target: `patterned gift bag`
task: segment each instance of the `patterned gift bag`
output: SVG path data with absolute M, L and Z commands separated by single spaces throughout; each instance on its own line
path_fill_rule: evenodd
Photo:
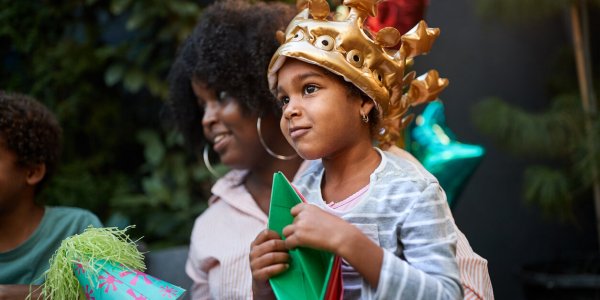
M 178 299 L 184 294 L 185 290 L 137 270 L 131 270 L 123 265 L 102 260 L 98 260 L 91 266 L 78 262 L 73 265 L 73 271 L 82 288 L 87 300 L 122 299 L 148 300 L 155 299 Z

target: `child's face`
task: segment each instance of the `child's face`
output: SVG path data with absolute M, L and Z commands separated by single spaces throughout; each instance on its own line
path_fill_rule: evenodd
M 318 66 L 293 59 L 288 58 L 278 74 L 277 98 L 282 106 L 283 113 L 280 124 L 282 132 L 288 141 L 303 159 L 314 159 L 331 157 L 340 151 L 351 148 L 363 139 L 370 139 L 368 125 L 361 122 L 361 113 L 368 113 L 373 107 L 372 101 L 364 101 L 358 96 L 351 96 L 344 84 L 332 74 Z
M 26 177 L 27 179 L 27 168 L 22 167 L 17 164 L 17 159 L 16 155 L 5 147 L 4 142 L 0 136 L 0 215 L 6 211 L 10 211 L 12 207 L 19 205 L 23 192 L 27 187 Z
M 211 145 L 213 150 L 218 154 L 222 163 L 233 168 L 251 168 L 256 162 L 264 157 L 264 151 L 259 142 L 256 127 L 257 117 L 244 113 L 237 99 L 227 95 L 227 93 L 219 93 L 220 95 L 203 81 L 193 80 L 191 85 L 196 96 L 198 105 L 204 108 L 204 114 L 202 117 L 202 125 L 204 135 Z

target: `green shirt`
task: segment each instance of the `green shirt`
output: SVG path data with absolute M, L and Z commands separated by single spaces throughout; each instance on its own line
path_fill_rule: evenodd
M 49 260 L 64 239 L 73 235 L 81 233 L 90 225 L 94 227 L 103 227 L 98 218 L 92 213 L 84 209 L 67 207 L 51 207 L 47 206 L 43 217 L 38 227 L 30 237 L 22 244 L 16 248 L 6 252 L 0 253 L 0 284 L 42 284 L 44 281 L 43 274 L 49 267 Z

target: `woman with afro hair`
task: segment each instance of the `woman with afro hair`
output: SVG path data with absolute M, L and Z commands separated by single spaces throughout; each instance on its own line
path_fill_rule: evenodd
M 169 75 L 170 95 L 168 104 L 176 125 L 195 153 L 203 153 L 206 161 L 209 153 L 216 153 L 221 163 L 233 169 L 217 181 L 213 187 L 208 209 L 196 219 L 192 233 L 186 272 L 193 281 L 191 293 L 193 299 L 247 299 L 252 297 L 252 278 L 248 259 L 251 241 L 267 225 L 272 179 L 274 172 L 281 171 L 289 178 L 293 178 L 303 164 L 302 160 L 284 138 L 279 127 L 281 112 L 268 88 L 266 74 L 270 59 L 279 45 L 275 37 L 275 31 L 284 29 L 295 13 L 295 8 L 281 3 L 254 3 L 238 0 L 218 1 L 206 9 L 195 29 L 180 48 Z

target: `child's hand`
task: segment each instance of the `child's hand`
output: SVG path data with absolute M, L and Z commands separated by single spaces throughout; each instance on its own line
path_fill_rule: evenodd
M 286 270 L 288 266 L 289 255 L 284 242 L 275 231 L 269 230 L 268 229 L 259 233 L 251 245 L 250 255 L 249 257 L 253 280 L 253 291 L 256 296 L 270 292 L 270 287 L 268 281 L 268 279 Z
M 301 203 L 292 208 L 291 213 L 295 218 L 293 224 L 286 226 L 283 230 L 283 234 L 286 238 L 284 242 L 287 249 L 292 249 L 301 246 L 305 246 L 324 250 L 338 254 L 339 248 L 344 239 L 343 236 L 349 225 L 353 230 L 354 227 L 342 219 L 326 212 L 315 205 Z

